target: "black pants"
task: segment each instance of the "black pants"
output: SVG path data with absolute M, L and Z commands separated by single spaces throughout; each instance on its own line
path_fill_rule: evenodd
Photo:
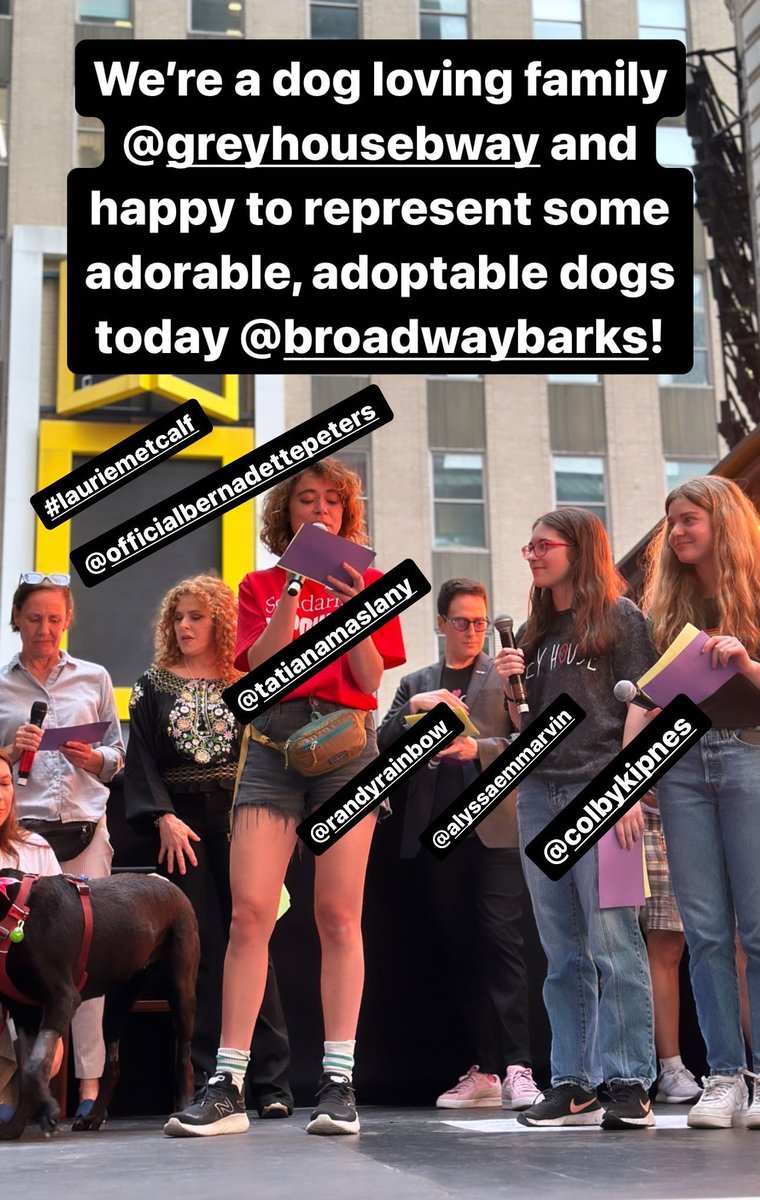
M 413 861 L 421 875 L 423 902 L 445 978 L 445 986 L 457 1023 L 466 1031 L 475 1062 L 485 1071 L 503 1075 L 507 1066 L 521 1063 L 531 1066 L 528 1012 L 528 986 L 520 922 L 525 888 L 518 848 L 489 849 L 475 835 L 466 839 L 442 861 L 422 851 Z
M 197 1083 L 214 1072 L 221 1028 L 223 968 L 231 920 L 229 817 L 231 793 L 221 790 L 217 792 L 172 795 L 177 816 L 199 835 L 201 842 L 192 844 L 198 863 L 197 867 L 188 866 L 184 877 L 176 869 L 170 877 L 189 899 L 198 917 L 201 953 L 196 993 L 196 1020 L 192 1046 L 192 1060 Z M 293 1108 L 293 1097 L 289 1086 L 290 1054 L 288 1035 L 273 964 L 270 956 L 263 1002 L 253 1035 L 251 1064 L 246 1081 L 250 1105 L 258 1107 L 272 1100 L 282 1100 Z

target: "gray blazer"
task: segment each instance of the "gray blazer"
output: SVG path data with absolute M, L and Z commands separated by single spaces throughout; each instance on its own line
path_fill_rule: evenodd
M 462 764 L 467 786 L 506 748 L 508 736 L 513 732 L 509 716 L 503 705 L 503 686 L 491 658 L 481 653 L 476 661 L 467 694 L 467 704 L 470 716 L 481 735 L 477 739 L 479 750 L 478 759 Z M 425 766 L 416 772 L 406 786 L 406 801 L 401 848 L 401 858 L 413 858 L 420 849 L 419 835 L 432 821 L 437 772 Z M 411 712 L 408 700 L 417 693 L 438 690 L 441 686 L 443 664 L 443 660 L 403 677 L 391 705 L 378 730 L 378 741 L 381 752 L 388 749 L 408 727 L 403 718 Z M 517 847 L 516 791 L 512 791 L 477 827 L 476 832 L 485 846 L 492 848 Z

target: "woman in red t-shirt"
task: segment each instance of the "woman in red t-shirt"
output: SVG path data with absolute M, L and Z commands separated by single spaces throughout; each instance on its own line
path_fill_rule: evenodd
M 406 662 L 399 621 L 394 618 L 299 687 L 253 722 L 256 729 L 278 744 L 308 722 L 312 713 L 326 714 L 346 706 L 366 712 L 367 743 L 363 752 L 349 763 L 323 775 L 306 777 L 286 763 L 279 751 L 250 739 L 236 797 L 231 859 L 233 918 L 225 964 L 222 1035 L 215 1074 L 190 1107 L 170 1118 L 164 1132 L 177 1136 L 243 1132 L 248 1125 L 241 1088 L 266 977 L 268 944 L 276 920 L 282 884 L 296 841 L 296 826 L 361 771 L 378 753 L 372 712 L 384 670 Z M 322 948 L 321 991 L 326 1042 L 318 1099 L 306 1131 L 319 1134 L 354 1133 L 360 1131 L 352 1080 L 356 1028 L 364 980 L 361 917 L 366 866 L 376 818 L 371 813 L 315 860 L 315 915 Z M 236 667 L 249 672 L 283 650 L 289 643 L 382 574 L 371 568 L 362 575 L 344 563 L 352 582 L 348 585 L 329 577 L 332 591 L 307 579 L 297 597 L 286 594 L 286 570 L 276 567 L 248 574 L 240 585 Z M 303 523 L 321 523 L 328 531 L 358 543 L 367 542 L 359 477 L 330 457 L 270 490 L 264 506 L 261 541 L 280 556 Z

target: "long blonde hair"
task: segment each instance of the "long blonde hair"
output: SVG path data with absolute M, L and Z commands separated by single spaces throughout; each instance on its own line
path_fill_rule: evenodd
M 599 518 L 588 510 L 573 506 L 567 506 L 545 514 L 535 521 L 533 527 L 544 524 L 559 534 L 561 539 L 569 543 L 570 580 L 573 590 L 573 615 L 580 653 L 584 655 L 599 654 L 610 648 L 616 637 L 620 620 L 617 602 L 625 590 L 625 582 L 615 567 L 607 533 Z M 530 609 L 526 630 L 521 643 L 527 661 L 549 631 L 556 613 L 551 590 L 533 585 L 530 595 Z
M 665 501 L 666 517 L 672 503 L 681 498 L 709 513 L 713 540 L 712 549 L 716 581 L 715 598 L 720 632 L 736 636 L 753 656 L 760 648 L 760 516 L 751 501 L 733 481 L 717 476 L 704 476 L 683 483 L 670 492 Z M 650 618 L 655 645 L 661 653 L 674 639 L 686 623 L 691 622 L 703 628 L 709 619 L 706 598 L 702 595 L 695 566 L 680 563 L 669 542 L 669 526 L 664 518 L 648 547 L 645 558 L 646 571 L 643 606 Z
M 177 606 L 182 597 L 189 594 L 200 598 L 208 605 L 213 622 L 218 666 L 220 677 L 226 680 L 236 680 L 239 675 L 234 666 L 237 618 L 237 602 L 235 594 L 229 586 L 216 576 L 204 574 L 181 581 L 163 599 L 158 617 L 155 634 L 155 653 L 154 666 L 170 668 L 182 661 L 182 653 L 177 641 L 174 625 L 174 618 Z

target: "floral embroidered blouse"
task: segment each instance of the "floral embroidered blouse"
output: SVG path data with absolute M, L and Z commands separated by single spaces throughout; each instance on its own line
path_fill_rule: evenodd
M 153 822 L 158 815 L 175 811 L 172 796 L 177 793 L 213 790 L 214 786 L 227 790 L 231 799 L 238 763 L 240 727 L 220 695 L 227 684 L 224 680 L 187 679 L 165 668 L 152 667 L 135 683 L 130 700 L 130 729 L 125 768 L 125 798 L 127 819 L 134 824 Z

